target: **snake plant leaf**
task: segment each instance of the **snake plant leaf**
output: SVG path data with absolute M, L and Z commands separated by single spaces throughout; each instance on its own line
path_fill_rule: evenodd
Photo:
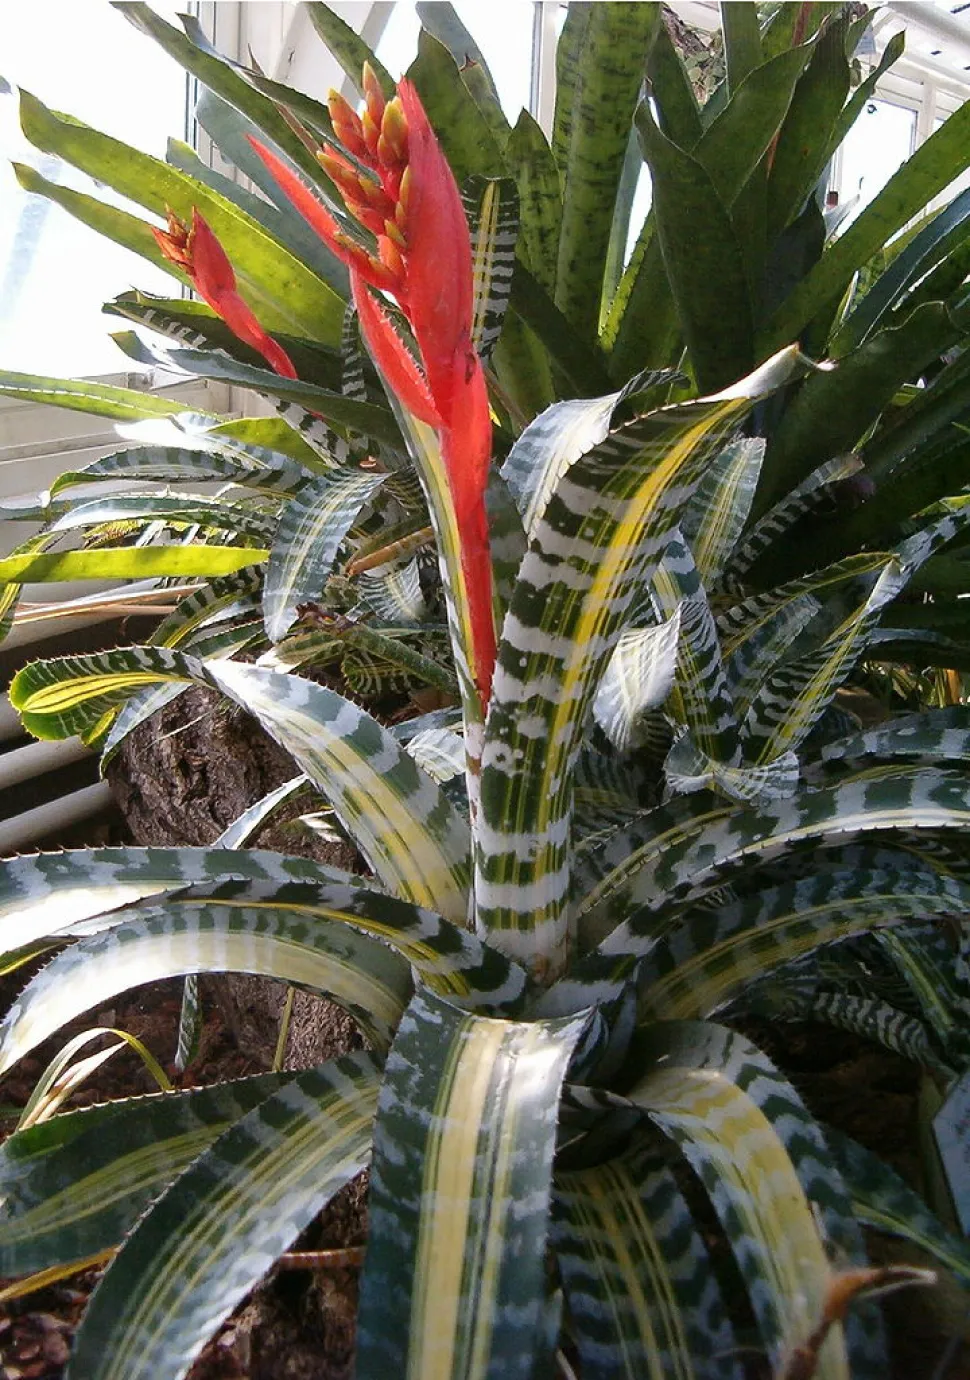
M 587 1014 L 565 1021 L 517 1023 L 474 1016 L 419 988 L 408 1009 L 386 1064 L 375 1129 L 370 1205 L 371 1237 L 362 1280 L 358 1338 L 358 1372 L 363 1376 L 391 1373 L 404 1376 L 531 1377 L 541 1343 L 537 1333 L 545 1286 L 545 1253 L 560 1089 L 568 1062 L 587 1025 Z
M 0 1067 L 5 1072 L 58 1028 L 90 1009 L 141 983 L 199 972 L 237 971 L 272 977 L 324 994 L 347 1009 L 377 1048 L 386 1048 L 409 999 L 411 983 L 409 966 L 398 954 L 346 923 L 346 916 L 379 909 L 379 899 L 371 890 L 334 887 L 327 919 L 322 913 L 309 918 L 270 907 L 182 905 L 171 899 L 162 906 L 148 906 L 97 934 L 81 939 L 56 957 L 21 993 L 0 1025 Z
M 762 65 L 763 55 L 757 9 L 754 4 L 747 2 L 725 7 L 721 16 L 727 78 L 729 92 L 736 94 L 739 87 L 749 73 Z
M 660 409 L 622 426 L 576 461 L 559 481 L 535 529 L 503 627 L 482 759 L 481 831 L 476 843 L 476 899 L 479 924 L 516 957 L 519 946 L 557 967 L 561 961 L 568 885 L 568 830 L 572 774 L 583 724 L 635 593 L 656 566 L 683 503 L 707 459 L 718 452 L 755 400 L 791 373 L 796 358 L 787 351 L 763 371 L 718 397 Z
M 770 888 L 712 911 L 688 911 L 648 954 L 638 970 L 639 1012 L 641 1020 L 702 1018 L 710 1015 L 743 991 L 745 984 L 820 947 L 879 926 L 899 924 L 924 916 L 966 913 L 970 904 L 970 887 L 922 866 L 914 866 L 901 851 L 896 866 L 818 873 L 789 884 Z
M 225 1132 L 171 1187 L 140 1222 L 100 1282 L 76 1338 L 69 1372 L 96 1380 L 181 1380 L 211 1334 L 339 1188 L 367 1163 L 379 1075 L 372 1054 L 348 1055 L 300 1074 Z
M 807 64 L 798 78 L 788 110 L 779 130 L 768 181 L 768 241 L 772 243 L 799 213 L 818 182 L 827 159 L 832 130 L 841 112 L 850 87 L 850 70 L 845 50 L 848 19 L 835 18 L 818 36 Z
M 419 33 L 418 54 L 406 75 L 414 84 L 436 135 L 459 186 L 470 176 L 478 175 L 488 178 L 501 178 L 506 172 L 501 151 L 489 121 L 466 84 L 455 60 L 448 48 L 424 27 Z
M 625 158 L 632 117 L 640 95 L 646 63 L 661 21 L 660 6 L 652 3 L 623 6 L 594 6 L 579 19 L 577 10 L 568 12 L 557 53 L 557 98 L 551 147 L 560 173 L 563 202 L 554 300 L 576 333 L 592 341 L 597 335 L 604 285 L 603 274 L 608 250 L 617 191 Z
M 703 801 L 677 809 L 661 808 L 616 830 L 591 861 L 599 870 L 612 863 L 614 868 L 583 898 L 578 915 L 595 930 L 598 924 L 612 928 L 600 947 L 603 954 L 644 954 L 669 922 L 666 910 L 672 895 L 698 897 L 717 887 L 743 859 L 747 868 L 777 856 L 797 842 L 841 842 L 849 834 L 920 829 L 948 830 L 964 828 L 968 812 L 964 773 L 951 770 L 928 770 L 920 765 L 898 764 L 870 779 L 866 776 L 756 807 L 726 808 Z M 638 830 L 649 836 L 637 847 Z
M 626 1096 L 677 1144 L 708 1192 L 744 1279 L 770 1363 L 774 1368 L 796 1346 L 805 1341 L 821 1317 L 835 1276 L 828 1250 L 844 1251 L 847 1261 L 864 1261 L 861 1235 L 851 1215 L 851 1205 L 819 1130 L 794 1090 L 757 1049 L 739 1035 L 705 1022 L 667 1022 L 647 1029 L 636 1054 L 645 1070 Z M 836 1323 L 821 1350 L 815 1374 L 822 1380 L 885 1374 L 886 1356 L 878 1324 L 864 1327 L 861 1315 L 851 1329 Z
M 640 1148 L 604 1164 L 555 1174 L 552 1240 L 583 1370 L 604 1380 L 641 1380 L 646 1376 L 669 1377 L 673 1380 L 739 1380 L 740 1370 L 732 1329 L 710 1261 L 692 1214 L 665 1159 L 654 1150 Z
M 835 356 L 841 356 L 856 348 L 875 331 L 888 315 L 898 309 L 908 291 L 939 264 L 956 248 L 962 245 L 970 234 L 970 192 L 964 191 L 957 196 L 926 225 L 876 280 L 857 306 L 852 310 L 841 326 L 832 345 Z
M 389 890 L 463 924 L 466 915 L 468 881 L 468 827 L 433 782 L 378 722 L 356 705 L 324 687 L 291 675 L 241 663 L 201 661 L 167 649 L 146 647 L 32 664 L 20 673 L 10 692 L 31 732 L 58 737 L 89 730 L 133 690 L 165 681 L 190 681 L 219 688 L 257 718 L 269 734 L 285 747 L 330 801 L 348 830 Z
M 685 152 L 665 136 L 655 122 L 647 103 L 641 102 L 635 119 L 653 183 L 653 208 L 659 245 L 699 391 L 708 394 L 750 373 L 754 363 L 754 326 L 743 248 L 726 207 L 709 172 L 694 154 Z
M 106 1104 L 110 1117 L 80 1111 L 10 1136 L 0 1149 L 0 1267 L 7 1276 L 20 1275 L 85 1258 L 117 1246 L 152 1200 L 222 1133 L 294 1076 L 267 1074 L 203 1088 Z M 61 1130 L 56 1123 L 64 1120 L 74 1124 Z M 54 1135 L 37 1134 L 53 1125 Z
M 317 0 L 313 0 L 307 6 L 307 13 L 315 30 L 332 56 L 336 58 L 350 82 L 359 89 L 362 69 L 366 62 L 376 74 L 386 100 L 395 94 L 395 80 L 363 40 L 354 31 L 331 7 Z
M 466 180 L 461 189 L 462 200 L 470 230 L 473 265 L 473 297 L 472 340 L 483 364 L 488 365 L 501 332 L 512 283 L 518 234 L 518 195 L 514 181 L 508 178 L 492 179 L 473 177 Z
M 381 474 L 346 472 L 330 478 L 320 477 L 307 482 L 282 510 L 266 571 L 263 606 L 267 634 L 272 641 L 279 641 L 297 619 L 299 606 L 320 600 L 341 543 L 363 508 L 374 498 L 385 478 Z
M 314 183 L 329 188 L 331 183 L 322 168 L 273 101 L 250 84 L 233 64 L 218 56 L 210 46 L 199 47 L 189 35 L 169 24 L 146 4 L 123 0 L 116 7 L 134 27 L 151 38 L 205 87 L 214 92 L 246 116 Z
M 967 134 L 970 129 L 970 107 L 964 105 L 923 143 L 842 236 L 823 255 L 819 262 L 789 295 L 766 326 L 760 348 L 767 352 L 798 337 L 812 319 L 841 296 L 853 274 L 948 185 L 967 166 Z
M 505 164 L 515 179 L 519 198 L 519 233 L 518 252 L 538 284 L 551 296 L 554 292 L 562 209 L 562 196 L 557 165 L 544 133 L 529 112 L 522 110 L 504 151 Z
M 884 327 L 830 370 L 820 370 L 805 380 L 767 449 L 762 476 L 764 501 L 769 501 L 816 468 L 826 457 L 850 451 L 871 425 L 873 419 L 889 403 L 901 385 L 919 374 L 960 337 L 942 303 L 925 303 L 910 314 L 902 324 Z
M 70 117 L 53 112 L 27 92 L 21 92 L 21 121 L 27 138 L 40 149 L 58 156 L 161 217 L 170 209 L 188 222 L 195 207 L 203 214 L 231 260 L 242 292 L 268 332 L 281 331 L 334 345 L 338 344 L 344 304 L 333 289 L 234 205 L 193 178 Z
M 764 452 L 764 441 L 760 438 L 741 437 L 729 443 L 704 472 L 691 502 L 683 514 L 680 529 L 690 548 L 699 578 L 710 591 L 715 587 L 739 540 L 751 510 Z
M 137 580 L 163 576 L 200 577 L 222 576 L 265 561 L 270 553 L 263 547 L 219 547 L 191 544 L 182 546 L 156 546 L 14 555 L 0 560 L 0 583 L 55 582 L 82 580 Z
M 868 1227 L 900 1238 L 924 1249 L 946 1268 L 951 1270 L 964 1287 L 970 1288 L 970 1250 L 964 1241 L 947 1230 L 922 1199 L 884 1160 L 833 1127 L 825 1126 L 825 1137 L 851 1198 L 855 1217 Z
M 493 100 L 497 102 L 499 98 L 496 86 L 483 53 L 472 35 L 462 21 L 453 5 L 447 2 L 430 4 L 420 0 L 415 8 L 423 27 L 448 48 L 459 69 L 472 65 L 480 68 L 484 82 Z
M 660 614 L 669 619 L 679 610 L 679 638 L 677 652 L 677 680 L 672 707 L 673 713 L 687 728 L 694 744 L 700 753 L 728 766 L 737 765 L 739 752 L 738 726 L 731 693 L 722 662 L 720 643 L 708 599 L 691 554 L 678 529 L 673 532 L 651 582 L 651 596 Z
M 604 673 L 593 703 L 593 717 L 618 751 L 622 753 L 639 744 L 644 715 L 663 704 L 669 695 L 677 669 L 680 613 L 679 608 L 659 626 L 631 630 L 622 634 Z
M 185 411 L 184 403 L 153 393 L 143 392 L 88 380 L 77 381 L 38 375 L 0 371 L 0 395 L 20 400 L 67 408 L 121 422 L 137 422 L 147 419 L 171 417 Z M 216 422 L 214 415 L 210 420 Z

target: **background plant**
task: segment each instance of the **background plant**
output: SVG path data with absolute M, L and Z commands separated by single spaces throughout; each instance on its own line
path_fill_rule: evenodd
M 478 348 L 489 360 L 498 462 L 489 494 L 500 651 L 486 724 L 464 679 L 465 738 L 453 712 L 390 726 L 321 683 L 267 666 L 169 644 L 33 665 L 12 687 L 27 728 L 45 736 L 119 734 L 132 691 L 194 682 L 216 687 L 253 712 L 321 789 L 369 865 L 367 879 L 245 849 L 121 850 L 16 860 L 6 867 L 9 965 L 54 943 L 69 945 L 27 986 L 2 1027 L 5 1067 L 73 1016 L 138 979 L 238 967 L 324 990 L 357 1016 L 373 1048 L 306 1073 L 73 1114 L 21 1132 L 4 1146 L 4 1270 L 21 1274 L 102 1254 L 130 1230 L 77 1338 L 76 1374 L 182 1375 L 211 1331 L 336 1188 L 372 1155 L 371 1230 L 361 1303 L 359 1368 L 462 1375 L 555 1373 L 564 1344 L 589 1374 L 737 1374 L 741 1358 L 731 1316 L 739 1278 L 748 1291 L 760 1348 L 780 1371 L 807 1355 L 822 1376 L 886 1373 L 878 1317 L 862 1308 L 840 1322 L 846 1296 L 887 1280 L 865 1272 L 859 1223 L 876 1218 L 929 1247 L 966 1279 L 966 1253 L 884 1166 L 818 1128 L 785 1078 L 733 1025 L 749 1010 L 812 1009 L 908 1050 L 946 1087 L 961 1067 L 962 945 L 941 923 L 965 912 L 966 718 L 961 708 L 860 732 L 836 702 L 863 657 L 905 641 L 889 618 L 917 581 L 939 601 L 941 561 L 958 560 L 967 502 L 941 464 L 953 412 L 927 402 L 962 345 L 956 234 L 941 252 L 916 236 L 930 279 L 911 266 L 869 353 L 864 338 L 822 371 L 779 343 L 848 340 L 876 286 L 847 315 L 834 310 L 877 235 L 869 212 L 825 250 L 810 235 L 800 282 L 771 301 L 769 265 L 796 262 L 797 221 L 819 227 L 813 187 L 856 98 L 838 86 L 860 30 L 838 7 L 782 7 L 762 34 L 746 6 L 725 6 L 726 87 L 694 111 L 654 5 L 573 8 L 561 46 L 559 103 L 551 149 L 525 118 L 505 134 L 485 79 L 427 36 L 412 76 L 458 175 L 480 175 L 472 234 Z M 201 348 L 171 352 L 181 364 L 251 382 L 283 403 L 274 435 L 319 448 L 332 484 L 416 465 L 433 519 L 458 666 L 468 660 L 460 572 L 465 529 L 447 513 L 448 478 L 435 429 L 398 398 L 302 381 L 340 354 L 337 333 L 303 366 L 290 297 L 273 297 L 273 248 L 205 189 L 146 163 L 129 173 L 116 146 L 26 102 L 31 136 L 138 187 L 153 211 L 174 188 L 183 221 L 199 206 L 221 239 L 240 285 L 301 376 L 288 381 Z M 135 6 L 125 6 L 221 95 L 220 117 L 241 137 L 251 119 L 338 217 L 344 205 L 278 105 L 333 147 L 331 111 L 228 65 Z M 847 448 L 906 426 L 926 484 L 821 568 L 765 577 L 809 521 L 843 532 L 893 485 L 888 480 L 851 514 L 819 506 L 860 464 Z M 617 288 L 615 204 L 634 114 L 654 175 L 654 213 Z M 332 512 L 318 526 L 353 565 L 347 621 L 359 625 L 360 549 L 398 521 L 372 498 L 341 529 Z M 859 937 L 888 928 L 911 997 L 857 996 Z M 903 173 L 910 206 L 957 170 L 953 118 L 933 139 L 934 175 Z M 700 188 L 713 236 L 688 274 L 674 229 Z M 367 56 L 358 39 L 317 6 L 313 15 L 350 70 Z M 706 1192 L 734 1258 L 708 1260 L 696 1202 Z M 817 149 L 782 178 L 786 150 L 808 108 Z M 238 354 L 202 307 L 151 303 L 154 325 L 186 313 Z M 919 334 L 924 344 L 875 389 L 873 361 Z M 947 973 L 948 1028 L 925 975 L 931 955 Z M 291 235 L 306 232 L 279 189 L 265 185 Z M 945 263 L 946 297 L 911 300 Z M 699 291 L 723 279 L 741 316 Z M 661 119 L 638 103 L 645 60 Z M 155 238 L 124 221 L 125 234 L 151 254 Z M 935 625 L 919 641 L 955 655 Z M 805 963 L 820 948 L 842 976 Z M 881 247 L 901 212 L 881 210 Z M 944 386 L 952 410 L 960 393 L 958 372 Z M 605 51 L 627 57 L 606 77 Z M 935 369 L 929 388 L 899 391 Z M 129 1188 L 136 1144 L 143 1177 Z

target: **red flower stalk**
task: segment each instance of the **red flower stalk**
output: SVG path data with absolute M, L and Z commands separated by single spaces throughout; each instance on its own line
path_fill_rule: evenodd
M 261 354 L 280 376 L 296 379 L 297 374 L 292 362 L 282 347 L 263 330 L 254 314 L 237 291 L 235 275 L 228 257 L 210 227 L 194 207 L 191 230 L 169 209 L 168 214 L 168 230 L 153 228 L 152 232 L 163 254 L 187 274 L 197 292 L 238 338 Z
M 342 97 L 332 92 L 328 102 L 335 134 L 350 156 L 323 150 L 317 156 L 340 192 L 350 216 L 377 237 L 376 254 L 341 229 L 334 217 L 284 162 L 253 139 L 254 148 L 296 208 L 350 269 L 353 292 L 363 336 L 390 389 L 415 416 L 438 429 L 449 487 L 462 541 L 462 565 L 469 602 L 475 677 L 484 710 L 490 694 L 495 655 L 491 568 L 484 498 L 491 450 L 491 422 L 484 374 L 472 340 L 473 268 L 469 233 L 457 186 L 412 83 L 402 79 L 392 100 L 386 102 L 372 70 L 364 66 L 365 109 L 360 117 Z M 418 365 L 370 288 L 392 295 L 409 323 L 421 358 Z

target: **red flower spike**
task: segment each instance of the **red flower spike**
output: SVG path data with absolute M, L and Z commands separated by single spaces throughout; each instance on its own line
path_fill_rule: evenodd
M 359 117 L 343 96 L 331 88 L 328 96 L 327 103 L 335 136 L 351 154 L 360 159 L 366 160 L 370 157 L 363 137 L 362 125 Z
M 457 185 L 411 82 L 400 81 L 396 97 L 386 103 L 375 75 L 367 68 L 363 82 L 367 106 L 360 118 L 335 99 L 330 108 L 336 131 L 348 131 L 347 148 L 373 169 L 394 208 L 377 230 L 380 263 L 340 232 L 334 219 L 280 160 L 253 140 L 254 147 L 296 207 L 334 251 L 349 264 L 362 334 L 389 388 L 415 416 L 438 429 L 450 492 L 461 537 L 461 562 L 469 604 L 474 672 L 483 710 L 487 707 L 495 658 L 491 563 L 484 499 L 491 449 L 491 422 L 484 374 L 472 340 L 473 264 L 469 232 Z M 414 361 L 385 312 L 366 287 L 392 292 L 411 327 L 420 357 L 420 366 Z M 372 230 L 377 198 L 361 206 L 361 191 L 344 176 L 335 179 L 351 214 Z M 359 137 L 366 145 L 367 155 L 356 155 Z
M 262 329 L 255 315 L 237 291 L 235 274 L 227 255 L 212 230 L 197 209 L 193 208 L 191 230 L 169 210 L 168 229 L 164 231 L 154 228 L 152 232 L 163 254 L 187 274 L 197 292 L 238 338 L 261 354 L 280 376 L 296 379 L 297 373 L 285 350 Z

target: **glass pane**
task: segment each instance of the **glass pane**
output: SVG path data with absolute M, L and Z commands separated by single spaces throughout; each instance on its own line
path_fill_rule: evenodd
M 477 42 L 492 75 L 506 116 L 513 124 L 522 108 L 529 109 L 531 88 L 534 8 L 530 0 L 491 0 L 487 7 L 478 0 L 457 0 L 455 8 L 465 26 Z M 404 73 L 416 55 L 420 25 L 413 0 L 397 0 L 376 51 L 377 55 L 395 77 Z
M 915 148 L 916 111 L 880 100 L 873 100 L 868 103 L 842 144 L 842 168 L 839 191 L 840 199 L 843 203 L 858 195 L 858 201 L 846 223 L 857 216 L 875 197 Z
M 19 127 L 17 94 L 0 96 L 0 368 L 58 375 L 93 375 L 126 370 L 131 364 L 106 335 L 125 324 L 101 313 L 102 302 L 133 286 L 170 295 L 177 286 L 172 278 L 144 260 L 106 240 L 45 199 L 23 193 L 10 166 L 10 159 L 32 165 L 51 181 L 97 195 L 104 200 L 144 214 L 61 161 L 30 146 Z M 183 70 L 103 0 L 68 4 L 61 0 L 30 0 L 29 4 L 0 5 L 0 58 L 4 78 L 36 95 L 45 102 L 152 154 L 164 156 L 167 136 L 185 137 L 186 77 Z M 153 9 L 170 19 L 187 6 L 179 0 L 154 0 Z

